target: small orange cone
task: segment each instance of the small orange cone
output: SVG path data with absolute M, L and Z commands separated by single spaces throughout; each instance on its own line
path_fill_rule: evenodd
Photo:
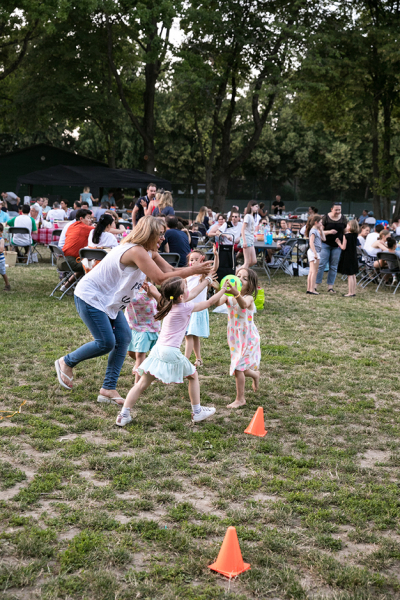
M 209 568 L 222 574 L 230 578 L 235 577 L 246 570 L 250 569 L 250 564 L 244 563 L 242 557 L 238 539 L 235 527 L 231 526 L 228 528 L 218 556 L 216 562 L 209 566 Z
M 264 421 L 264 417 L 263 408 L 259 407 L 256 412 L 251 421 L 249 425 L 245 430 L 244 433 L 254 435 L 259 437 L 263 437 L 267 434 L 267 430 L 265 430 Z

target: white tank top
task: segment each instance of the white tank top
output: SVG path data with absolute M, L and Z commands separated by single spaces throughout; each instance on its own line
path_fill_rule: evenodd
M 75 289 L 75 295 L 91 306 L 105 313 L 112 319 L 116 318 L 119 311 L 124 310 L 140 288 L 146 277 L 146 275 L 137 267 L 131 267 L 122 265 L 120 261 L 123 254 L 136 245 L 126 243 L 113 248 L 101 262 L 80 280 Z M 151 251 L 147 251 L 151 257 Z

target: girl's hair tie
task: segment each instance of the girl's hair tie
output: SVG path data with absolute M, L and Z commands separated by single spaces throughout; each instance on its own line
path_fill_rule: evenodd
M 172 296 L 170 296 L 170 300 L 173 300 L 175 298 Z

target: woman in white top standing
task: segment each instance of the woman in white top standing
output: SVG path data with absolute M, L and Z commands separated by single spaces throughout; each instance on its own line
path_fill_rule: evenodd
M 91 231 L 88 238 L 88 246 L 93 247 L 99 247 L 112 248 L 118 245 L 118 242 L 115 236 L 110 230 L 115 227 L 115 222 L 112 216 L 108 214 L 103 214 L 100 218 L 94 230 Z
M 241 241 L 244 257 L 244 263 L 240 268 L 248 269 L 257 262 L 256 259 L 256 255 L 254 245 L 254 236 L 256 225 L 256 221 L 255 216 L 258 216 L 258 210 L 259 206 L 256 201 L 250 201 L 245 210 L 245 214 L 242 227 L 241 236 Z
M 127 235 L 120 245 L 112 249 L 106 257 L 80 281 L 75 290 L 75 302 L 78 313 L 95 340 L 85 344 L 76 350 L 55 361 L 58 380 L 61 386 L 71 390 L 73 383 L 73 368 L 82 361 L 102 355 L 109 354 L 105 378 L 98 397 L 99 402 L 122 404 L 124 401 L 116 389 L 119 376 L 132 337 L 131 332 L 123 311 L 136 295 L 146 277 L 156 284 L 160 284 L 167 280 L 176 270 L 158 254 L 158 249 L 164 237 L 165 226 L 161 219 L 145 216 L 139 222 L 131 233 Z M 208 261 L 195 266 L 179 269 L 179 275 L 183 278 L 196 274 L 208 274 L 212 267 L 212 262 Z

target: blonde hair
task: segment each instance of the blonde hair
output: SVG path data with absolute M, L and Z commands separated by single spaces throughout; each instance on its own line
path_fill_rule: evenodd
M 203 206 L 200 209 L 198 214 L 195 219 L 195 222 L 199 223 L 203 223 L 204 221 L 205 216 L 206 216 L 208 211 L 207 207 Z
M 350 233 L 359 234 L 359 225 L 357 220 L 351 220 L 349 223 L 349 231 Z
M 173 199 L 172 195 L 170 191 L 165 191 L 162 195 L 160 200 L 159 203 L 159 212 L 160 212 L 167 206 L 173 206 Z
M 108 214 L 112 216 L 114 218 L 116 225 L 119 221 L 119 218 L 117 213 L 115 211 L 109 210 L 105 210 L 107 211 L 103 214 Z
M 83 193 L 89 193 L 90 191 L 90 187 L 86 186 L 83 188 Z
M 165 231 L 165 225 L 163 221 L 155 217 L 148 215 L 141 218 L 132 231 L 122 240 L 121 244 L 130 243 L 139 245 L 148 250 L 154 249 L 161 233 Z
M 379 237 L 378 239 L 380 240 L 387 237 L 389 235 L 391 235 L 391 231 L 389 230 L 384 229 L 379 233 Z

